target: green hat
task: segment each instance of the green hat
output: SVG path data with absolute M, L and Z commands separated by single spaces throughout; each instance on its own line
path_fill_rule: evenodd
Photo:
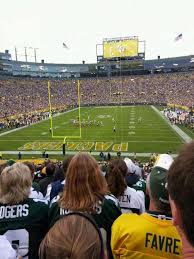
M 167 170 L 163 168 L 157 166 L 153 168 L 150 174 L 150 189 L 151 195 L 155 201 L 156 200 L 157 200 L 163 203 L 168 204 L 169 204 L 169 197 L 167 187 Z

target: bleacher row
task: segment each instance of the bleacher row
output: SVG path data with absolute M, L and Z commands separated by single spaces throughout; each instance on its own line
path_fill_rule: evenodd
M 184 191 L 185 199 L 182 205 L 183 209 L 187 203 L 186 211 L 189 216 L 193 214 L 191 205 L 193 190 L 192 184 L 193 172 L 194 143 L 188 144 L 175 160 L 168 154 L 159 155 L 154 163 L 150 172 L 146 175 L 137 163 L 128 158 L 121 158 L 111 159 L 106 166 L 100 166 L 94 158 L 87 153 L 78 153 L 65 159 L 62 163 L 57 164 L 47 159 L 43 164 L 36 166 L 30 162 L 16 162 L 12 160 L 1 164 L 0 171 L 0 259 L 16 258 L 16 252 L 20 258 L 108 258 L 172 258 L 186 258 L 187 252 L 193 256 L 193 250 L 190 243 L 194 244 L 192 228 L 193 217 L 191 217 L 188 224 L 181 225 L 176 213 L 174 202 L 179 201 L 177 189 L 181 180 Z M 172 213 L 175 223 L 180 226 L 178 230 L 173 226 Z M 185 237 L 185 233 L 189 235 L 189 244 Z M 169 201 L 169 192 L 171 197 Z
M 145 104 L 149 103 L 156 104 L 164 104 L 171 103 L 189 107 L 193 106 L 194 91 L 193 88 L 194 72 L 186 72 L 184 73 L 176 73 L 135 76 L 87 79 L 82 79 L 80 82 L 80 96 L 82 105 L 97 105 L 125 103 L 139 103 Z M 5 123 L 5 118 L 11 120 L 11 116 L 15 115 L 14 120 L 18 120 L 18 123 L 27 124 L 37 121 L 48 116 L 48 95 L 47 80 L 14 78 L 12 79 L 0 80 L 0 123 Z M 51 80 L 51 87 L 52 105 L 55 111 L 62 111 L 69 107 L 75 107 L 78 102 L 77 80 Z
M 29 162 L 24 161 L 0 160 L 0 259 L 15 258 L 34 258 L 137 258 L 194 258 L 194 211 L 193 204 L 194 190 L 193 185 L 194 181 L 193 172 L 194 143 L 190 143 L 174 161 L 169 154 L 160 155 L 154 164 L 150 162 L 143 167 L 135 160 L 118 158 L 112 159 L 102 166 L 93 157 L 85 153 L 79 153 L 60 162 L 48 160 L 36 160 Z M 192 107 L 194 94 L 193 86 L 194 76 L 193 71 L 184 73 L 164 74 L 108 78 L 87 79 L 81 80 L 81 104 L 86 105 L 98 105 L 124 103 L 171 103 L 183 106 Z M 38 79 L 20 79 L 0 80 L 0 127 L 14 127 L 29 124 L 48 117 L 48 98 L 47 81 Z M 55 111 L 64 111 L 68 106 L 73 107 L 77 105 L 77 82 L 73 80 L 51 80 L 51 94 Z

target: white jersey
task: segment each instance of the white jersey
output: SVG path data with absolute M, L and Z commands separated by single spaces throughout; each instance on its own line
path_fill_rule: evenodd
M 44 200 L 43 194 L 42 193 L 37 191 L 32 187 L 31 186 L 31 190 L 30 193 L 29 198 L 37 199 Z
M 120 197 L 119 198 L 119 203 L 122 213 L 134 213 L 132 212 L 138 213 L 142 213 L 143 202 L 142 201 L 141 195 L 135 190 L 133 188 L 127 187 L 124 192 L 124 195 Z
M 52 187 L 51 182 L 47 187 L 47 191 L 45 197 L 44 197 L 49 203 L 50 199 L 50 195 Z
M 139 190 L 135 191 L 137 192 L 139 198 L 140 204 L 140 213 L 144 213 L 145 211 L 145 195 L 143 191 Z

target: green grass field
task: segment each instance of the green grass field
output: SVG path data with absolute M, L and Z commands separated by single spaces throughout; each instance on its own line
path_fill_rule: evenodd
M 151 106 L 116 106 L 114 107 L 99 107 L 81 108 L 81 121 L 93 121 L 91 125 L 81 126 L 81 138 L 72 138 L 75 136 L 79 136 L 80 127 L 73 124 L 73 120 L 77 120 L 78 116 L 78 109 L 60 115 L 53 118 L 53 135 L 59 138 L 52 138 L 50 131 L 50 120 L 46 120 L 0 137 L 0 151 L 29 150 L 55 150 L 61 151 L 64 136 L 72 136 L 66 139 L 66 150 L 76 151 L 81 150 L 102 151 L 100 150 L 108 151 L 137 152 L 139 153 L 166 152 L 170 149 L 173 153 L 177 153 L 183 141 L 178 134 L 174 132 L 172 128 L 153 110 Z M 115 133 L 113 129 L 115 124 Z

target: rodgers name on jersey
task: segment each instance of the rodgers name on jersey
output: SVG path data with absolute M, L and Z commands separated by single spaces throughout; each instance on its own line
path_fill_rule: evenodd
M 9 206 L 11 205 L 5 206 L 1 206 L 0 209 L 0 219 L 13 219 L 19 217 L 25 217 L 29 215 L 29 205 L 27 204 L 18 204 L 20 205 L 15 205 Z
M 24 259 L 34 259 L 38 258 L 38 253 L 39 245 L 41 241 L 44 237 L 48 229 L 48 205 L 44 201 L 36 199 L 29 198 L 24 201 L 18 204 L 13 205 L 7 204 L 0 204 L 0 235 L 5 235 L 10 243 L 18 245 L 18 252 L 20 256 Z

